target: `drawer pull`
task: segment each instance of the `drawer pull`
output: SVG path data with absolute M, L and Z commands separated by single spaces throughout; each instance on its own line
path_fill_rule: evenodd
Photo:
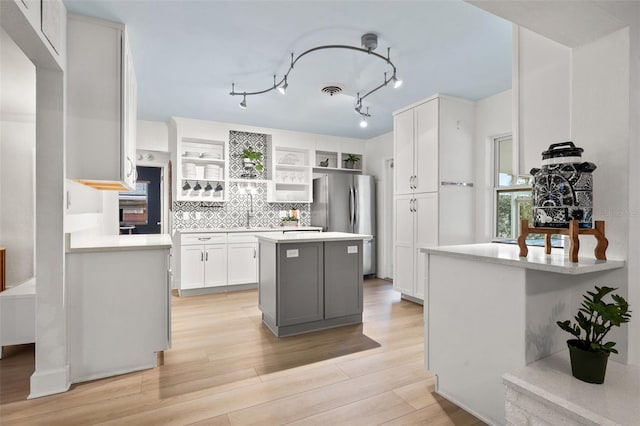
M 211 239 L 211 237 L 198 237 L 198 240 L 201 241 L 207 241 Z

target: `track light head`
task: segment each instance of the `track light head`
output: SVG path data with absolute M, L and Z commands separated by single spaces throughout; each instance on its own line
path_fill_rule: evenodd
M 286 94 L 286 91 L 288 87 L 288 84 L 285 78 L 285 82 L 281 85 L 278 87 L 278 91 L 282 94 Z
M 243 100 L 239 105 L 241 109 L 246 109 L 247 107 L 246 98 L 246 94 L 244 97 L 243 95 Z
M 368 124 L 365 118 L 363 117 L 359 124 L 361 128 L 365 128 L 369 125 Z
M 392 78 L 392 80 L 394 83 L 394 88 L 398 88 L 402 86 L 403 82 L 400 78 L 399 80 L 395 74 L 394 74 Z

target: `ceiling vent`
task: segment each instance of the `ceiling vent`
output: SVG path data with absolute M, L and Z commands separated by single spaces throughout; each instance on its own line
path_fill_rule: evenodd
M 339 86 L 334 84 L 330 85 L 328 85 L 321 88 L 321 91 L 325 94 L 332 96 L 342 93 L 343 89 Z

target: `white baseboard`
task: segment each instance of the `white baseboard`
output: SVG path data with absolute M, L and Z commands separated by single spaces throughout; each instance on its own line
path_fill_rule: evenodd
M 30 382 L 30 393 L 27 399 L 32 399 L 59 393 L 65 392 L 70 388 L 69 371 L 69 366 L 67 365 L 61 368 L 45 371 L 44 372 L 36 370 L 31 377 Z

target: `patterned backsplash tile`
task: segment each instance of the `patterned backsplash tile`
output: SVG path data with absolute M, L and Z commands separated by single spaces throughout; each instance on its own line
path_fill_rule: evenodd
M 249 227 L 267 227 L 280 225 L 280 211 L 294 209 L 298 210 L 300 225 L 305 226 L 310 225 L 310 205 L 306 203 L 267 203 L 267 183 L 255 183 L 255 194 L 249 195 L 240 191 L 238 183 L 232 182 L 226 184 L 229 192 L 229 201 L 225 203 L 209 202 L 191 202 L 173 201 L 173 228 L 178 229 L 204 229 L 242 227 L 247 225 L 247 212 L 252 208 L 253 214 L 249 221 Z M 267 179 L 268 150 L 266 140 L 266 135 L 244 132 L 230 131 L 229 154 L 229 178 L 240 178 L 244 170 L 242 163 L 242 149 L 250 147 L 255 151 L 263 152 L 264 175 L 258 175 L 258 179 Z

